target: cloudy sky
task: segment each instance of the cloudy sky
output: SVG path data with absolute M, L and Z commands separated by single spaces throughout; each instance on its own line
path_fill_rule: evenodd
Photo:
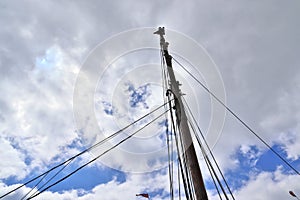
M 115 1 L 7 1 L 0 1 L 0 125 L 0 195 L 12 189 L 81 151 L 147 113 L 163 103 L 163 91 L 161 85 L 161 75 L 159 51 L 154 48 L 159 46 L 158 38 L 150 33 L 158 26 L 165 26 L 171 52 L 192 71 L 197 70 L 196 76 L 221 96 L 227 104 L 263 138 L 298 170 L 300 170 L 300 93 L 300 71 L 299 67 L 300 37 L 300 4 L 299 0 L 225 1 L 217 0 L 161 1 Z M 176 74 L 182 83 L 185 97 L 194 110 L 200 125 L 211 140 L 213 151 L 237 199 L 249 200 L 258 199 L 294 199 L 287 192 L 291 190 L 300 195 L 300 178 L 275 156 L 228 113 L 224 117 L 222 108 L 217 118 L 223 127 L 215 132 L 214 109 L 219 107 L 200 86 L 174 64 Z M 169 199 L 169 188 L 166 164 L 166 144 L 164 118 L 159 118 L 156 122 L 126 143 L 65 181 L 37 197 L 37 199 L 143 199 L 134 195 L 143 192 L 149 193 L 152 199 Z M 160 114 L 162 109 L 104 146 L 78 158 L 64 171 L 64 175 L 86 162 Z M 207 170 L 199 156 L 210 199 L 218 199 Z M 34 185 L 30 185 L 3 199 L 21 199 Z M 192 44 L 199 44 L 197 52 L 192 50 Z M 192 67 L 188 61 L 200 58 Z M 138 31 L 128 32 L 133 29 Z

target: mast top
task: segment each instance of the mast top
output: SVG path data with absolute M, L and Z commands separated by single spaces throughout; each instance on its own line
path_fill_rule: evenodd
M 161 36 L 161 38 L 164 34 L 165 36 L 165 27 L 159 27 L 157 31 L 152 34 L 157 34 Z
M 169 43 L 165 41 L 164 34 L 165 36 L 165 27 L 159 27 L 157 28 L 159 29 L 152 34 L 156 34 L 160 36 L 160 44 L 162 48 L 164 51 L 168 51 L 168 47 Z

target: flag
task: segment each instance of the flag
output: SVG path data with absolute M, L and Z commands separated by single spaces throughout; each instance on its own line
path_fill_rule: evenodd
M 142 194 L 136 194 L 136 196 L 141 196 L 149 199 L 149 194 L 145 193 L 140 193 Z
M 292 197 L 297 197 L 294 193 L 293 191 L 289 191 L 290 195 L 294 196 Z

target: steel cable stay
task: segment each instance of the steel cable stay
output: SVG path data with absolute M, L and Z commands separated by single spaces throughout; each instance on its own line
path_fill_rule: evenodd
M 176 140 L 177 154 L 181 170 L 181 174 L 183 178 L 184 187 L 187 200 L 192 200 L 197 198 L 195 198 L 194 189 L 195 191 L 193 183 L 191 179 L 191 175 L 189 169 L 188 171 L 187 163 L 187 159 L 185 149 L 183 145 L 182 138 L 182 131 L 181 133 L 179 126 L 177 129 L 179 133 L 174 132 Z M 174 119 L 174 117 L 171 113 L 171 118 L 174 126 L 175 126 Z M 176 122 L 177 126 L 178 126 L 178 122 L 177 124 Z
M 170 159 L 171 163 L 170 161 L 171 166 L 170 164 L 171 169 L 170 172 L 171 170 L 170 178 L 171 176 L 172 186 L 172 191 L 171 196 L 172 194 L 172 200 L 174 199 L 174 166 L 173 162 L 174 158 L 174 149 L 173 138 L 172 134 L 169 134 L 169 140 L 171 144 L 170 145 L 170 157 L 171 161 Z
M 37 190 L 32 194 L 28 197 L 34 196 L 33 195 L 35 194 L 44 187 L 52 180 L 67 167 L 75 158 L 71 160 L 65 165 L 62 165 L 64 166 L 49 179 L 41 186 L 39 188 L 38 186 L 41 182 L 41 181 L 45 179 L 46 177 L 50 172 L 44 175 L 38 182 L 35 186 L 31 188 L 31 190 L 22 197 L 21 200 L 25 199 L 35 188 Z
M 189 170 L 187 170 L 188 176 L 189 177 L 188 180 L 190 183 L 189 182 L 190 185 L 192 197 L 193 200 L 196 199 L 195 192 L 195 185 L 193 183 L 192 178 L 189 178 L 193 175 L 191 175 L 191 171 Z
M 225 178 L 224 174 L 223 174 L 221 169 L 220 169 L 219 165 L 212 152 L 211 149 L 208 144 L 201 129 L 200 128 L 199 124 L 198 124 L 196 119 L 193 114 L 192 111 L 187 103 L 187 102 L 184 97 L 183 99 L 185 104 L 188 110 L 188 113 L 189 115 L 192 119 L 194 123 L 191 122 L 191 120 L 189 120 L 190 125 L 193 126 L 193 124 L 195 124 L 197 128 L 197 129 L 201 136 L 203 141 L 204 141 L 205 145 L 209 152 L 209 153 L 213 159 L 214 162 L 217 167 L 218 170 L 221 175 L 224 182 L 233 200 L 235 200 L 234 196 L 230 188 L 228 183 Z M 201 141 L 198 134 L 197 135 L 195 131 L 195 135 L 197 139 L 197 140 Z
M 26 198 L 36 187 L 37 189 L 37 187 L 41 182 L 42 181 L 45 179 L 48 174 L 47 172 L 35 185 L 35 186 L 31 188 L 31 190 L 26 193 L 21 199 L 22 200 Z
M 217 174 L 216 173 L 212 164 L 208 157 L 208 156 L 204 148 L 203 147 L 202 143 L 199 137 L 196 133 L 195 131 L 196 131 L 193 125 L 189 120 L 190 125 L 192 129 L 192 131 L 197 140 L 198 143 L 202 154 L 204 158 L 207 165 L 207 168 L 210 169 L 213 174 L 212 178 L 213 180 L 213 177 L 216 179 L 218 184 L 222 191 L 224 196 L 225 196 L 226 200 L 230 200 L 229 199 L 223 186 Z M 216 188 L 218 191 L 217 187 Z M 221 199 L 221 196 L 220 197 Z
M 218 195 L 220 199 L 221 200 L 222 200 L 222 197 L 220 193 L 219 188 L 217 185 L 216 180 L 215 182 L 215 177 L 213 175 L 210 167 L 208 167 L 209 172 L 211 177 L 213 181 L 213 183 L 217 191 Z M 206 163 L 207 167 L 208 165 L 208 163 L 205 156 L 204 159 Z
M 300 175 L 300 172 L 295 168 L 284 158 L 275 150 L 261 137 L 244 121 L 234 112 L 221 100 L 212 92 L 200 81 L 190 72 L 188 71 L 186 67 L 173 57 L 173 60 L 187 73 L 199 84 L 216 100 L 231 114 L 247 129 L 257 138 L 267 147 L 283 162 L 291 169 L 297 174 Z
M 186 163 L 184 160 L 186 158 L 184 158 L 185 156 L 183 155 L 185 152 L 182 145 L 182 141 L 177 131 L 175 124 L 174 116 L 172 108 L 173 108 L 171 101 L 167 101 L 169 102 L 169 110 L 170 112 L 172 129 L 174 130 L 173 135 L 174 133 L 175 139 L 177 152 L 178 164 L 179 165 L 178 172 L 180 169 L 181 176 L 182 174 L 182 179 L 184 187 L 184 189 L 186 197 L 187 200 L 191 200 L 192 198 L 190 190 L 189 181 L 188 183 L 186 172 L 187 172 L 187 168 Z M 168 99 L 170 99 L 170 97 L 168 94 Z M 181 195 L 179 191 L 179 196 Z M 180 180 L 179 183 L 180 185 Z
M 177 173 L 177 185 L 178 189 L 177 187 L 178 193 L 178 199 L 181 200 L 181 173 L 183 173 L 182 169 L 181 160 L 179 152 L 178 140 L 177 140 L 175 131 L 173 132 L 172 130 L 172 133 L 174 133 L 175 142 L 176 152 L 177 153 L 176 155 Z M 185 185 L 185 182 L 182 183 Z
M 215 176 L 212 173 L 213 168 L 208 161 L 208 157 L 206 156 L 207 154 L 206 155 L 204 148 L 203 150 L 202 144 L 199 138 L 197 138 L 198 142 L 199 145 L 204 158 L 206 164 L 209 171 L 211 177 L 213 181 L 214 185 L 216 189 L 220 199 L 222 200 L 222 199 L 219 189 L 215 180 Z M 188 119 L 188 121 L 192 129 L 195 136 L 196 136 L 196 134 L 195 130 L 193 126 L 194 125 L 190 123 L 192 122 Z M 185 100 L 184 98 L 183 98 L 186 105 L 187 106 L 188 106 Z M 190 112 L 191 112 L 190 108 L 188 107 L 189 111 Z M 201 133 L 202 135 L 202 132 Z
M 180 173 L 180 169 L 179 171 L 180 165 L 178 161 L 177 164 L 177 173 L 178 187 L 178 199 L 181 200 L 181 184 Z
M 168 134 L 168 129 L 166 133 L 168 152 L 168 165 L 169 171 L 170 193 L 170 198 L 173 200 L 174 198 L 175 183 L 174 182 L 174 165 L 173 161 L 174 157 L 174 147 L 173 136 L 174 134 L 175 141 L 175 145 L 177 153 L 178 165 L 178 169 L 177 167 L 178 173 L 178 191 L 179 199 L 181 199 L 180 182 L 180 173 L 182 174 L 183 178 L 183 183 L 187 200 L 191 200 L 195 198 L 192 197 L 190 182 L 188 172 L 185 155 L 180 153 L 181 152 L 185 153 L 184 149 L 182 145 L 182 140 L 177 133 L 177 128 L 179 131 L 179 127 L 175 125 L 172 108 L 176 105 L 172 106 L 169 100 L 169 105 L 170 113 L 169 115 L 171 119 L 171 132 L 172 133 Z M 170 101 L 170 88 L 171 87 L 168 83 L 170 82 L 168 74 L 166 71 L 166 61 L 164 57 L 164 54 L 163 45 L 161 45 L 160 53 L 161 59 L 162 81 L 163 88 L 163 92 L 167 97 Z M 166 102 L 166 98 L 164 96 L 164 102 Z M 184 156 L 181 158 L 180 154 Z M 168 119 L 168 116 L 165 117 Z M 180 139 L 180 144 L 179 142 Z
M 41 186 L 38 188 L 37 189 L 34 193 L 29 196 L 31 197 L 33 196 L 41 190 L 51 181 L 59 174 L 68 166 L 70 165 L 70 163 L 76 158 L 74 158 L 65 165 L 57 172 L 49 179 Z M 40 182 L 35 186 L 35 187 L 31 189 L 29 193 L 25 195 L 24 196 L 21 200 L 25 199 L 31 192 L 32 191 L 38 186 Z
M 182 134 L 183 134 L 179 128 L 179 134 L 178 134 L 179 136 L 181 147 L 182 160 L 183 160 L 184 171 L 185 177 L 187 184 L 188 189 L 188 193 L 190 197 L 190 199 L 195 199 L 195 197 L 193 191 L 194 191 L 193 188 L 191 177 L 190 170 L 188 169 L 187 160 L 186 147 L 184 147 L 182 139 Z
M 193 191 L 193 187 L 191 177 L 191 173 L 190 175 L 187 163 L 187 157 L 186 150 L 183 144 L 182 137 L 182 131 L 178 128 L 179 135 L 178 133 L 178 135 L 180 143 L 179 143 L 181 148 L 181 152 L 180 152 L 182 156 L 181 158 L 183 162 L 184 171 L 184 175 L 186 180 L 187 185 L 188 193 L 190 199 L 195 199 L 195 197 Z
M 177 131 L 180 131 L 179 127 L 176 127 L 175 122 L 173 111 L 172 111 L 174 107 L 171 102 L 170 100 L 170 96 L 171 92 L 169 90 L 167 93 L 169 105 L 169 109 L 170 115 L 169 113 L 171 124 L 171 132 L 169 135 L 169 126 L 167 126 L 166 133 L 167 142 L 168 150 L 168 166 L 169 170 L 170 192 L 170 198 L 174 200 L 174 169 L 173 162 L 174 154 L 173 156 L 174 149 L 173 140 L 170 136 L 174 135 L 178 162 L 178 193 L 179 199 L 181 199 L 180 186 L 180 175 L 184 174 L 183 179 L 183 181 L 186 197 L 188 200 L 192 200 L 195 199 L 193 192 L 193 187 L 192 182 L 190 178 L 189 169 L 188 171 L 187 167 L 184 148 L 181 139 L 180 134 L 177 133 Z
M 215 179 L 216 179 L 212 171 L 212 166 L 210 165 L 209 164 L 207 159 L 209 159 L 205 156 L 204 155 L 207 155 L 202 152 L 204 151 L 203 150 L 201 146 L 200 148 L 203 155 L 204 154 L 203 157 L 208 170 L 211 178 L 212 178 L 213 183 L 217 191 L 219 198 L 222 200 L 222 195 L 221 197 L 220 191 Z
M 171 200 L 175 199 L 174 198 L 173 181 L 172 177 L 172 173 L 173 173 L 171 165 L 172 161 L 172 152 L 171 154 L 172 149 L 170 147 L 170 142 L 171 142 L 169 138 L 170 138 L 169 135 L 169 130 L 170 129 L 166 128 L 166 141 L 167 145 L 168 159 L 168 168 L 169 174 L 170 190 L 170 194 Z
M 180 171 L 182 176 L 183 174 L 183 182 L 186 196 L 188 200 L 190 199 L 190 200 L 194 199 L 193 193 L 192 192 L 192 188 L 189 171 L 187 168 L 185 153 L 182 143 L 181 138 L 177 138 L 180 137 L 176 130 L 176 127 L 174 121 L 172 109 L 173 105 L 169 105 L 170 109 L 171 122 L 172 132 L 171 132 L 175 139 L 175 143 L 178 162 L 178 169 L 177 167 L 178 173 L 178 195 L 181 200 L 180 185 L 180 181 L 179 176 L 180 178 Z M 170 193 L 171 199 L 174 199 L 174 166 L 173 162 L 174 156 L 173 154 L 174 150 L 173 140 L 172 138 L 169 140 L 171 144 L 170 143 L 170 148 L 168 143 L 169 166 L 169 177 L 171 185 L 170 189 Z
M 172 134 L 168 135 L 170 136 L 171 146 L 170 150 L 171 148 L 171 177 L 173 183 L 174 180 L 174 161 L 173 163 L 174 157 L 174 145 L 173 138 Z M 172 193 L 173 198 L 172 196 L 173 200 L 174 198 L 174 187 L 171 188 L 173 189 Z M 173 186 L 173 184 L 171 185 Z
M 165 114 L 165 112 L 168 112 L 168 110 L 156 117 L 152 120 L 139 129 L 128 136 L 105 151 L 97 156 L 93 159 L 79 167 L 75 170 L 70 173 L 52 184 L 48 186 L 42 190 L 38 193 L 34 195 L 27 199 L 28 200 L 33 198 L 39 195 L 45 191 L 56 185 L 61 182 L 68 178 L 82 169 L 88 165 L 94 162 L 101 157 L 115 148 L 126 141 L 131 138 L 135 135 L 142 130 L 147 127 L 155 121 L 161 117 Z
M 180 170 L 183 180 L 184 187 L 187 200 L 191 200 L 195 199 L 194 189 L 194 185 L 192 184 L 191 175 L 189 172 L 187 165 L 187 158 L 182 139 L 182 134 L 180 130 L 178 120 L 176 119 L 177 122 L 175 127 L 175 119 L 172 109 L 176 107 L 170 104 L 172 103 L 169 100 L 169 105 L 170 115 L 176 143 L 177 155 L 178 161 L 180 166 Z M 173 184 L 173 166 L 169 164 L 169 172 L 171 173 L 170 178 L 170 183 L 171 187 L 170 188 L 170 193 L 172 199 L 173 194 L 174 195 L 172 190 L 174 189 Z M 170 100 L 170 94 L 174 95 L 172 91 L 168 89 L 166 94 Z M 169 146 L 168 148 L 168 153 L 169 151 Z M 178 134 L 176 130 L 178 130 Z M 180 184 L 180 183 L 181 182 L 177 183 Z M 180 197 L 180 192 L 179 195 Z
M 179 169 L 183 169 L 181 168 L 179 168 L 180 167 L 182 163 L 181 164 L 181 160 L 179 156 L 179 147 L 177 138 L 176 127 L 174 121 L 172 108 L 173 106 L 172 107 L 170 100 L 169 103 L 169 107 L 171 122 L 171 134 L 173 134 L 175 139 L 177 155 L 178 160 L 177 163 L 178 161 L 178 169 L 177 169 L 179 173 Z M 180 182 L 178 182 L 179 193 L 179 197 L 181 195 L 180 192 Z M 170 175 L 170 183 L 171 181 L 173 186 L 173 181 L 174 181 Z M 170 189 L 172 192 L 170 192 L 174 199 L 174 191 L 173 191 Z M 170 97 L 171 96 L 167 95 L 167 98 L 170 99 Z M 171 172 L 173 175 L 173 172 L 174 171 L 170 170 L 169 171 L 170 174 L 170 171 L 173 171 Z M 173 163 L 173 160 L 170 161 Z M 167 142 L 168 144 L 168 141 Z M 173 190 L 173 187 L 172 188 Z
M 216 173 L 207 155 L 205 155 L 204 158 L 206 164 L 209 171 L 211 177 L 213 181 L 215 187 L 217 191 L 218 195 L 220 199 L 221 200 L 222 200 L 222 196 L 220 192 L 219 187 L 220 187 L 224 195 L 227 200 L 229 199 Z M 205 152 L 203 148 L 204 147 L 201 147 L 201 151 L 204 152 L 201 154 L 205 154 Z M 218 188 L 217 181 L 219 185 L 219 186 Z
M 192 183 L 190 175 L 187 164 L 187 157 L 184 145 L 183 144 L 182 137 L 182 133 L 179 128 L 179 135 L 178 133 L 179 141 L 180 141 L 179 144 L 181 148 L 180 147 L 180 152 L 181 154 L 179 156 L 181 155 L 181 159 L 183 164 L 183 174 L 186 184 L 187 189 L 187 193 L 186 196 L 189 196 L 189 199 L 195 199 L 194 196 L 192 186 L 193 188 Z
M 139 118 L 133 122 L 119 130 L 114 133 L 106 138 L 100 141 L 88 148 L 73 156 L 65 161 L 61 163 L 56 165 L 45 172 L 33 178 L 19 186 L 0 196 L 0 200 L 1 199 L 14 192 L 31 183 L 34 181 L 38 180 L 40 177 L 40 179 L 36 185 L 33 187 L 35 188 L 39 185 L 44 178 L 51 172 L 60 167 L 64 165 L 66 166 L 70 164 L 74 159 L 94 149 L 100 145 L 115 137 L 128 128 L 133 125 L 152 114 L 157 111 L 164 106 L 170 102 L 165 102 L 165 103 L 156 108 L 150 112 Z M 57 172 L 52 179 L 56 176 L 62 171 L 62 169 Z M 32 193 L 32 189 L 31 189 L 28 194 L 24 195 L 27 196 L 31 191 Z M 173 98 L 172 100 L 169 101 L 173 101 Z M 64 166 L 63 169 L 65 168 Z

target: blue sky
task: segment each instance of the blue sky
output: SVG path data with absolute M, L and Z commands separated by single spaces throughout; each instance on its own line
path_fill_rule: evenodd
M 211 89 L 224 98 L 227 104 L 281 155 L 291 163 L 296 169 L 300 170 L 300 140 L 299 136 L 300 106 L 300 84 L 299 57 L 300 46 L 299 1 L 234 1 L 224 2 L 219 0 L 205 1 L 134 1 L 124 2 L 81 1 L 63 2 L 48 1 L 38 2 L 0 1 L 0 23 L 4 27 L 0 32 L 0 132 L 0 195 L 4 192 L 74 155 L 162 104 L 165 95 L 162 86 L 159 52 L 155 48 L 159 46 L 158 37 L 142 27 L 157 27 L 162 25 L 166 27 L 167 39 L 170 43 L 170 52 Z M 174 64 L 175 72 L 185 96 L 205 134 L 236 198 L 248 200 L 259 199 L 294 199 L 287 192 L 292 189 L 300 197 L 299 177 L 294 173 L 229 114 L 223 116 L 216 103 L 178 65 Z M 152 199 L 168 199 L 169 191 L 167 169 L 164 119 L 161 118 L 136 136 L 82 171 L 46 192 L 36 199 L 143 199 L 135 193 L 149 192 Z M 64 173 L 76 168 L 158 115 L 154 114 L 108 143 L 74 161 Z M 199 157 L 210 200 L 218 199 L 203 160 Z M 30 188 L 26 188 L 5 199 L 15 199 L 26 193 Z M 126 35 L 126 30 L 140 29 L 136 36 Z M 200 52 L 191 48 L 194 41 L 201 45 Z M 184 40 L 179 40 L 175 33 L 184 34 Z M 219 131 L 212 119 L 224 127 Z M 149 45 L 141 49 L 133 49 L 143 44 Z M 197 60 L 204 61 L 191 66 Z

